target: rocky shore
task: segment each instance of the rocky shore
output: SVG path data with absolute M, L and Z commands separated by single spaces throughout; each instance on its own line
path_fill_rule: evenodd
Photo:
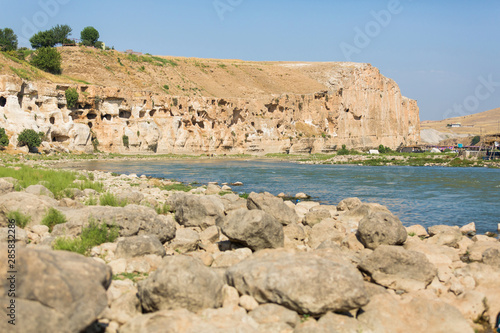
M 9 249 L 15 248 L 16 262 L 15 284 L 16 328 L 19 332 L 288 332 L 491 332 L 500 311 L 500 242 L 496 235 L 476 235 L 474 224 L 461 227 L 438 225 L 426 229 L 419 225 L 404 227 L 399 219 L 382 205 L 362 202 L 356 198 L 347 198 L 334 207 L 310 201 L 294 203 L 266 193 L 252 193 L 243 198 L 233 193 L 230 186 L 211 184 L 184 192 L 176 190 L 171 181 L 128 175 L 82 171 L 81 175 L 101 184 L 102 190 L 72 188 L 70 196 L 58 197 L 42 184 L 20 189 L 15 178 L 0 178 L 0 277 L 3 282 L 0 300 L 8 316 L 12 285 L 9 279 Z M 116 240 L 91 247 L 84 255 L 53 249 L 60 239 L 69 240 L 83 239 L 89 227 L 96 224 L 118 231 Z M 24 228 L 15 227 L 15 247 L 9 232 L 13 227 L 10 213 L 15 211 L 31 218 Z M 46 215 L 52 208 L 63 214 L 63 222 L 47 226 Z M 5 316 L 0 323 L 1 332 L 14 331 Z M 115 198 L 118 205 L 102 206 L 104 196 Z

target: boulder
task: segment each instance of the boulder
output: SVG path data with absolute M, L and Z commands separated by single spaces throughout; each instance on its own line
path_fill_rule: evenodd
M 8 181 L 3 178 L 0 178 L 0 195 L 14 191 L 14 185 L 13 183 Z
M 500 268 L 500 247 L 496 247 L 498 248 L 489 248 L 483 252 L 482 257 L 482 262 L 485 264 L 493 266 Z
M 144 195 L 140 192 L 136 191 L 132 191 L 126 190 L 128 191 L 124 191 L 120 192 L 116 195 L 117 199 L 121 201 L 125 201 L 129 204 L 140 204 L 143 199 L 144 199 Z
M 392 332 L 402 332 L 423 333 L 436 332 L 459 333 L 473 333 L 474 331 L 469 325 L 458 309 L 443 302 L 438 300 L 430 300 L 419 298 L 415 298 L 408 302 L 397 301 L 393 296 L 386 294 L 380 294 L 373 296 L 369 304 L 364 307 L 362 312 L 357 317 L 358 321 L 370 331 L 375 333 Z
M 329 218 L 322 221 L 321 223 L 314 225 L 309 234 L 309 238 L 308 243 L 311 248 L 315 249 L 321 244 L 326 241 L 332 241 L 340 244 L 346 235 L 346 231 L 341 223 L 330 218 Z
M 405 250 L 404 248 L 395 246 L 381 245 L 375 249 L 372 253 L 364 258 L 359 265 L 358 268 L 369 275 L 378 284 L 394 290 L 415 291 L 424 288 L 432 282 L 437 273 L 436 267 L 430 263 L 424 254 L 417 252 Z
M 253 252 L 248 248 L 241 248 L 234 251 L 228 251 L 215 253 L 213 256 L 214 259 L 212 265 L 213 268 L 226 268 L 234 265 L 240 262 L 250 256 Z
M 483 261 L 483 255 L 487 250 L 492 249 L 500 250 L 500 242 L 496 241 L 495 240 L 490 238 L 486 241 L 481 241 L 472 243 L 467 249 L 468 253 L 468 259 L 472 261 Z
M 355 197 L 351 198 L 347 198 L 339 202 L 339 203 L 337 206 L 337 210 L 340 211 L 348 211 L 353 209 L 362 204 L 361 200 L 359 198 Z
M 283 225 L 286 225 L 299 222 L 299 218 L 293 209 L 289 207 L 285 204 L 281 198 L 276 197 L 269 193 L 262 193 L 258 194 L 254 192 L 251 192 L 247 200 L 247 205 L 248 209 L 253 210 L 262 210 L 264 211 L 273 217 Z
M 352 209 L 347 211 L 339 216 L 340 220 L 353 228 L 357 228 L 360 221 L 364 218 L 372 213 L 377 212 L 383 212 L 391 214 L 391 213 L 386 207 L 376 203 L 365 203 L 360 205 L 359 205 Z
M 0 243 L 4 242 L 7 243 L 8 241 L 13 239 L 14 235 L 13 232 L 12 234 L 13 229 L 8 227 L 2 227 L 4 228 L 0 228 Z M 27 243 L 28 241 L 28 236 L 26 231 L 16 226 L 15 227 L 15 242 Z
M 307 225 L 313 227 L 317 224 L 326 219 L 332 218 L 331 217 L 330 211 L 326 210 L 315 210 L 313 211 L 309 211 L 305 216 L 303 220 L 305 225 Z
M 402 224 L 399 218 L 390 213 L 384 212 L 372 212 L 360 221 L 357 234 L 361 243 L 367 248 L 374 249 L 381 245 L 403 245 L 407 237 L 407 232 L 405 228 Z
M 224 206 L 220 198 L 213 196 L 183 195 L 181 195 L 174 201 L 172 206 L 175 212 L 175 217 L 178 223 L 186 227 L 198 227 L 203 230 L 214 225 L 216 220 L 224 215 Z
M 176 236 L 170 243 L 168 247 L 179 253 L 185 253 L 197 250 L 200 242 L 200 236 L 195 230 L 187 229 L 180 229 L 176 232 Z
M 300 322 L 300 318 L 297 313 L 282 306 L 276 304 L 270 303 L 266 303 L 268 304 L 263 304 L 258 307 L 250 312 L 248 313 L 256 322 L 260 324 L 277 323 L 284 323 L 288 325 L 293 328 Z
M 115 225 L 119 227 L 119 234 L 123 237 L 128 237 L 147 234 L 156 235 L 161 242 L 164 243 L 174 238 L 176 230 L 175 222 L 171 216 L 159 215 L 151 208 L 143 206 L 133 205 L 128 205 L 124 207 L 91 206 L 80 209 L 63 211 L 66 217 L 69 222 L 55 226 L 53 230 L 52 234 L 56 236 L 76 236 L 80 234 L 83 227 L 87 226 L 91 218 L 100 223 L 104 222 L 110 226 Z
M 158 255 L 162 257 L 165 256 L 166 252 L 162 244 L 159 240 L 157 236 L 153 235 L 142 235 L 138 236 L 128 237 L 118 242 L 117 245 L 115 255 L 116 258 L 130 258 L 142 256 L 150 254 Z
M 29 185 L 24 191 L 24 192 L 29 193 L 36 195 L 42 195 L 47 196 L 51 198 L 54 198 L 54 194 L 48 189 L 45 186 L 41 185 Z
M 271 215 L 261 210 L 252 210 L 240 209 L 231 212 L 226 216 L 218 220 L 217 223 L 221 230 L 231 241 L 242 244 L 254 250 L 258 250 L 268 248 L 278 248 L 284 246 L 284 237 L 283 226 Z
M 235 287 L 240 294 L 253 296 L 260 303 L 273 303 L 281 305 L 302 314 L 320 315 L 330 311 L 346 311 L 358 308 L 366 304 L 368 299 L 361 274 L 353 266 L 341 264 L 309 253 L 297 253 L 281 250 L 267 250 L 256 253 L 251 257 L 226 270 L 225 276 L 228 284 Z
M 455 227 L 444 225 L 433 226 L 428 228 L 428 232 L 431 237 L 426 240 L 427 243 L 432 244 L 440 245 L 444 245 L 452 247 L 458 247 L 458 243 L 463 237 L 462 233 L 458 227 L 454 226 Z
M 107 305 L 106 291 L 111 281 L 111 271 L 109 267 L 94 260 L 74 253 L 63 251 L 39 250 L 18 247 L 16 252 L 19 262 L 16 266 L 16 311 L 17 317 L 15 329 L 19 332 L 79 332 L 83 331 L 94 322 Z M 3 281 L 7 281 L 8 271 L 7 251 L 0 251 L 0 276 Z M 8 283 L 1 283 L 1 304 L 8 304 Z M 12 326 L 8 324 L 6 320 L 1 320 L 0 325 L 0 330 L 4 332 L 12 332 Z
M 413 235 L 419 237 L 427 237 L 428 235 L 428 234 L 425 228 L 421 225 L 417 224 L 418 225 L 413 225 L 409 227 L 406 227 L 406 228 L 408 235 Z
M 13 211 L 18 210 L 22 213 L 31 217 L 31 221 L 29 225 L 35 225 L 40 224 L 46 211 L 50 208 L 57 206 L 59 204 L 56 200 L 46 196 L 39 196 L 31 193 L 21 192 L 11 192 L 0 196 L 0 203 L 9 211 Z
M 180 255 L 182 256 L 175 256 L 165 257 L 157 270 L 150 275 L 149 278 L 138 283 L 138 293 L 142 306 L 145 311 L 150 312 L 161 310 L 170 310 L 184 308 L 194 312 L 207 308 L 214 308 L 222 306 L 222 289 L 224 284 L 221 276 L 211 269 L 206 267 L 199 261 L 193 258 Z

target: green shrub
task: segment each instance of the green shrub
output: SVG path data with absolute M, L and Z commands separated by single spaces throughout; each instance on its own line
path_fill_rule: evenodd
M 81 32 L 81 39 L 83 44 L 89 46 L 94 46 L 95 44 L 98 40 L 100 36 L 98 31 L 94 27 L 88 26 L 90 27 L 85 27 Z
M 481 137 L 479 136 L 474 136 L 471 142 L 471 145 L 474 146 L 480 142 L 481 141 Z
M 20 134 L 18 137 L 18 144 L 21 146 L 28 146 L 30 150 L 36 147 L 39 147 L 41 143 L 41 139 L 38 133 L 35 131 L 31 129 L 24 129 Z
M 85 205 L 90 206 L 96 206 L 98 202 L 97 198 L 95 196 L 91 195 L 85 202 Z
M 14 211 L 10 211 L 7 215 L 7 218 L 10 220 L 15 220 L 15 224 L 19 227 L 24 229 L 29 223 L 31 221 L 31 217 L 27 215 L 24 214 L 18 210 Z
M 73 108 L 76 106 L 79 96 L 79 95 L 76 89 L 74 88 L 70 88 L 65 91 L 65 95 L 67 102 L 67 107 L 69 108 Z
M 157 213 L 157 214 L 161 215 L 165 215 L 171 212 L 173 212 L 173 210 L 171 206 L 165 203 L 162 205 L 158 205 L 155 209 Z
M 5 51 L 14 51 L 17 49 L 18 43 L 18 39 L 16 35 L 12 29 L 8 28 L 3 28 L 5 29 L 0 29 L 0 50 Z
M 47 212 L 43 218 L 41 224 L 49 227 L 49 231 L 52 232 L 54 226 L 60 224 L 65 223 L 67 222 L 66 217 L 63 213 L 56 209 L 51 207 Z
M 127 148 L 129 148 L 129 137 L 127 135 L 123 135 L 122 137 L 123 145 Z
M 94 247 L 108 242 L 113 243 L 119 236 L 119 232 L 118 227 L 114 226 L 109 227 L 105 222 L 98 224 L 95 220 L 91 218 L 87 227 L 83 228 L 81 235 L 78 237 L 73 239 L 67 238 L 57 238 L 53 246 L 54 250 L 62 250 L 74 252 L 84 255 L 88 255 L 90 250 Z
M 170 191 L 178 191 L 189 192 L 193 187 L 189 185 L 181 184 L 170 184 L 162 187 L 163 190 Z
M 30 62 L 32 65 L 44 71 L 54 74 L 61 74 L 61 56 L 59 52 L 55 48 L 47 47 L 42 47 L 37 50 L 33 56 Z
M 349 155 L 350 153 L 351 152 L 347 149 L 345 143 L 343 146 L 342 144 L 342 149 L 341 149 L 337 151 L 337 155 Z
M 126 206 L 128 201 L 124 200 L 118 200 L 116 197 L 113 193 L 108 192 L 100 196 L 100 205 L 103 206 L 122 207 Z
M 6 133 L 4 128 L 0 128 L 0 148 L 1 148 L 5 147 L 9 145 L 9 139 Z

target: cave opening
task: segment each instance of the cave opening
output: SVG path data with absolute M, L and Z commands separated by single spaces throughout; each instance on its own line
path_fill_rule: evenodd
M 107 114 L 105 115 L 101 115 L 101 120 L 107 119 L 105 120 L 110 121 L 111 121 L 111 115 Z
M 50 121 L 51 124 L 55 124 L 55 118 L 54 117 L 50 117 L 49 121 Z
M 129 119 L 131 116 L 131 112 L 123 110 L 122 109 L 119 113 L 119 117 L 122 118 Z
M 7 101 L 5 97 L 1 96 L 0 97 L 0 107 L 4 107 L 5 106 Z

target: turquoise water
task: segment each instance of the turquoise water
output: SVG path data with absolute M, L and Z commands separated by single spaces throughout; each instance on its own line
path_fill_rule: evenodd
M 299 192 L 306 193 L 322 203 L 335 204 L 346 197 L 359 197 L 362 201 L 379 203 L 385 205 L 400 218 L 404 225 L 421 224 L 427 226 L 441 224 L 461 226 L 475 221 L 479 233 L 496 230 L 500 219 L 500 170 L 483 168 L 411 167 L 389 166 L 379 167 L 344 165 L 309 165 L 265 160 L 169 160 L 165 161 L 93 161 L 84 163 L 83 167 L 90 170 L 100 170 L 127 174 L 133 173 L 161 178 L 175 179 L 187 183 L 196 182 L 205 184 L 211 181 L 222 183 L 243 182 L 245 186 L 232 188 L 236 192 L 267 191 L 276 195 L 282 192 L 293 195 Z

